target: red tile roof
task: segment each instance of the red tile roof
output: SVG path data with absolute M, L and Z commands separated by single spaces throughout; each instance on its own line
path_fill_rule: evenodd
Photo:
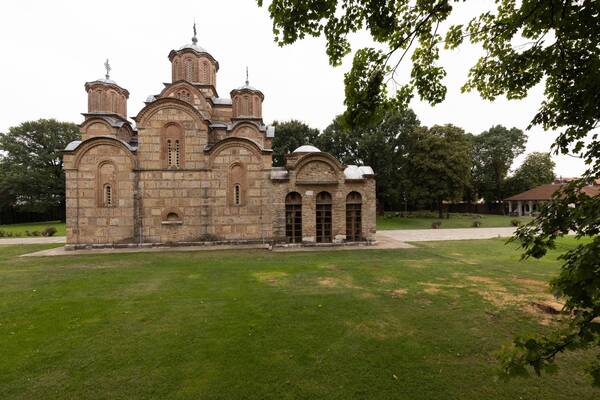
M 545 184 L 515 195 L 505 199 L 505 200 L 516 201 L 536 201 L 545 200 L 543 201 L 551 200 L 553 194 L 563 186 L 562 184 Z M 583 192 L 587 194 L 592 197 L 597 196 L 600 192 L 600 186 L 587 186 L 583 188 Z

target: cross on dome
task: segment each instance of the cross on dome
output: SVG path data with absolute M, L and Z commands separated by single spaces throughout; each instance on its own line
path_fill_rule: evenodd
M 104 66 L 106 70 L 106 76 L 105 74 L 106 80 L 108 80 L 110 79 L 110 72 L 112 68 L 111 68 L 109 63 L 109 59 L 107 58 L 104 64 Z

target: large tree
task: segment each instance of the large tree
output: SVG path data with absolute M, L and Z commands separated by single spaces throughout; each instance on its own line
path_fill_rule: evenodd
M 509 196 L 523 192 L 540 185 L 551 183 L 555 180 L 554 170 L 555 164 L 549 153 L 538 152 L 534 152 L 528 154 L 522 164 L 518 167 L 513 175 L 506 180 L 505 185 L 505 195 Z
M 443 216 L 443 202 L 461 200 L 464 194 L 465 188 L 469 186 L 471 167 L 471 149 L 469 139 L 462 129 L 451 125 L 441 126 L 437 125 L 430 128 L 421 127 L 415 134 L 409 152 L 407 169 L 410 175 L 412 194 L 412 198 L 435 202 L 441 219 Z
M 504 356 L 504 371 L 507 375 L 523 373 L 529 365 L 538 373 L 553 365 L 556 354 L 574 347 L 600 345 L 600 334 L 594 319 L 600 315 L 600 196 L 588 197 L 580 188 L 600 177 L 600 142 L 595 131 L 600 121 L 600 0 L 498 0 L 479 16 L 447 27 L 446 22 L 460 2 L 449 0 L 386 0 L 273 0 L 269 6 L 276 40 L 283 46 L 309 35 L 327 37 L 327 55 L 334 66 L 351 50 L 348 34 L 365 28 L 385 49 L 364 48 L 356 51 L 351 71 L 345 76 L 346 120 L 350 124 L 366 124 L 383 109 L 404 107 L 416 92 L 422 100 L 435 104 L 444 100 L 447 91 L 443 81 L 445 70 L 438 62 L 440 48 L 455 49 L 466 39 L 482 48 L 482 55 L 471 68 L 463 91 L 475 90 L 485 99 L 492 100 L 501 95 L 513 100 L 526 97 L 530 89 L 538 84 L 544 85 L 544 98 L 530 124 L 560 131 L 554 145 L 555 152 L 583 157 L 589 168 L 580 180 L 572 183 L 530 224 L 520 229 L 517 235 L 527 256 L 542 257 L 559 236 L 572 232 L 585 238 L 576 248 L 564 254 L 560 277 L 552 282 L 553 291 L 564 299 L 566 311 L 572 316 L 569 326 L 551 336 L 516 340 Z M 406 55 L 410 55 L 412 66 L 409 81 L 397 83 L 397 90 L 389 90 L 388 83 L 399 79 L 395 73 Z M 595 384 L 600 385 L 600 357 L 589 370 Z
M 524 152 L 527 137 L 522 130 L 515 128 L 510 129 L 497 125 L 484 132 L 479 135 L 473 137 L 473 182 L 474 188 L 478 195 L 485 200 L 488 205 L 503 200 L 505 196 L 504 184 L 511 166 L 515 158 Z
M 409 189 L 408 185 L 410 181 L 407 168 L 408 153 L 408 146 L 419 126 L 419 122 L 415 114 L 411 109 L 401 112 L 389 113 L 376 123 L 365 129 L 349 129 L 337 118 L 328 126 L 318 138 L 316 143 L 321 150 L 333 154 L 345 164 L 369 165 L 376 171 L 377 177 L 376 183 L 378 200 L 384 208 L 398 207 L 407 200 Z
M 3 194 L 2 198 L 6 206 L 15 206 L 29 211 L 44 212 L 54 208 L 65 207 L 65 179 L 61 152 L 69 142 L 79 139 L 80 135 L 79 127 L 74 123 L 61 122 L 51 119 L 41 119 L 36 121 L 25 122 L 17 126 L 9 128 L 8 132 L 0 134 L 0 167 L 2 171 L 0 179 L 0 190 Z
M 307 124 L 297 120 L 292 120 L 280 122 L 276 121 L 272 124 L 275 128 L 276 131 L 272 146 L 273 150 L 273 164 L 276 166 L 283 166 L 285 154 L 291 152 L 302 145 L 313 144 L 316 138 L 319 134 L 319 130 L 308 126 Z

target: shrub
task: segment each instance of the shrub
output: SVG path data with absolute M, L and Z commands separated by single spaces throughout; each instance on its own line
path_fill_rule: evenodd
M 431 224 L 431 228 L 434 229 L 439 229 L 441 227 L 442 223 L 442 221 L 435 221 Z
M 12 232 L 7 231 L 3 230 L 0 230 L 0 238 L 5 237 L 13 237 L 16 235 Z
M 41 236 L 41 232 L 39 231 L 34 231 L 30 232 L 31 234 L 31 236 Z
M 44 228 L 44 231 L 41 232 L 43 236 L 48 236 L 48 237 L 52 236 L 56 234 L 57 230 L 55 227 L 51 226 Z
M 521 225 L 521 221 L 518 219 L 512 219 L 511 221 L 511 225 L 515 227 L 517 227 Z
M 477 220 L 475 221 L 473 221 L 472 226 L 473 227 L 477 228 L 481 226 L 482 224 L 482 222 Z

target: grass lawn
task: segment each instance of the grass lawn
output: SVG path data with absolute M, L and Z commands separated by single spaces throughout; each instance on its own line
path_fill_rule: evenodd
M 582 369 L 594 356 L 580 352 L 560 355 L 558 374 L 503 382 L 495 381 L 493 352 L 514 335 L 545 331 L 556 322 L 527 305 L 534 300 L 550 300 L 543 283 L 558 272 L 556 253 L 542 260 L 519 262 L 519 252 L 499 240 L 422 243 L 417 249 L 278 253 L 259 251 L 229 251 L 110 254 L 19 259 L 19 254 L 52 247 L 48 245 L 0 246 L 0 399 L 483 399 L 600 399 L 600 390 L 592 388 Z M 574 244 L 574 238 L 560 243 L 559 251 Z
M 440 219 L 436 217 L 427 217 L 410 215 L 406 217 L 395 216 L 395 212 L 386 212 L 386 216 L 377 216 L 377 230 L 384 230 L 407 229 L 431 229 L 432 222 L 437 221 L 442 221 L 441 229 L 450 228 L 471 228 L 474 221 L 481 221 L 481 227 L 508 227 L 512 226 L 511 221 L 518 218 L 523 224 L 531 221 L 531 217 L 517 217 L 498 215 L 478 214 L 451 214 L 449 219 L 446 218 Z
M 45 222 L 25 223 L 20 224 L 16 224 L 0 225 L 0 230 L 12 233 L 17 236 L 27 236 L 25 231 L 43 231 L 46 227 L 52 226 L 57 229 L 55 236 L 65 236 L 65 223 L 58 221 L 49 221 Z

